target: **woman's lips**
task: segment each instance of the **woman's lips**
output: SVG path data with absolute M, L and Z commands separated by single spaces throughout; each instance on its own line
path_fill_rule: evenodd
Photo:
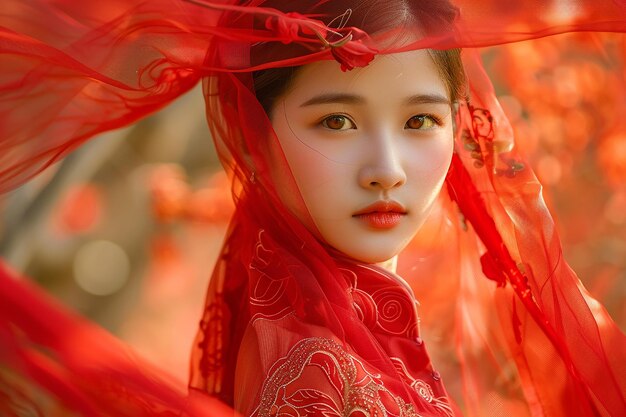
M 400 203 L 393 201 L 386 201 L 380 200 L 356 212 L 352 217 L 356 218 L 374 229 L 391 229 L 397 225 L 407 213 L 405 208 Z

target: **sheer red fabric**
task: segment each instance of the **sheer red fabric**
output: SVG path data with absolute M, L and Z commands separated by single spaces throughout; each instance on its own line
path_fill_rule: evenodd
M 190 396 L 185 392 L 184 384 L 140 358 L 113 336 L 97 326 L 72 313 L 20 278 L 5 265 L 0 263 L 0 288 L 3 301 L 0 305 L 0 332 L 2 343 L 0 347 L 0 411 L 3 416 L 66 416 L 70 415 L 91 416 L 138 416 L 175 415 L 188 416 L 211 415 L 233 415 L 232 410 L 221 402 L 206 396 Z
M 104 7 L 65 1 L 8 2 L 0 18 L 0 49 L 4 62 L 0 74 L 0 190 L 14 188 L 98 133 L 128 124 L 164 106 L 203 79 L 208 122 L 220 158 L 232 178 L 236 210 L 212 279 L 191 362 L 191 392 L 210 395 L 245 415 L 322 415 L 617 416 L 626 411 L 626 340 L 603 308 L 587 294 L 563 259 L 554 224 L 543 202 L 540 184 L 516 150 L 512 132 L 473 48 L 530 39 L 570 31 L 626 31 L 626 5 L 613 1 L 525 2 L 505 6 L 491 0 L 413 3 L 417 21 L 368 34 L 346 10 L 362 7 L 375 14 L 384 2 L 253 1 L 242 3 L 197 0 L 109 2 Z M 376 55 L 416 49 L 462 47 L 469 97 L 458 104 L 454 159 L 434 216 L 400 257 L 400 276 L 348 258 L 325 244 L 310 221 L 301 221 L 281 203 L 271 172 L 281 171 L 302 219 L 311 219 L 267 116 L 255 95 L 253 71 L 335 59 L 344 71 L 367 65 Z M 29 404 L 38 398 L 23 387 L 36 386 L 77 414 L 132 415 L 136 408 L 148 415 L 180 410 L 186 396 L 164 384 L 168 377 L 152 373 L 150 365 L 120 360 L 125 349 L 106 335 L 50 305 L 33 290 L 13 282 L 3 273 L 1 321 L 3 363 L 17 363 L 2 381 L 4 393 L 19 392 Z M 59 344 L 63 337 L 78 328 L 99 343 L 110 342 L 110 353 Z M 63 326 L 36 320 L 39 308 Z M 32 352 L 34 347 L 53 353 L 56 363 Z M 421 304 L 422 325 L 418 326 L 417 299 Z M 225 412 L 200 403 L 218 416 Z M 12 402 L 6 412 L 20 413 Z

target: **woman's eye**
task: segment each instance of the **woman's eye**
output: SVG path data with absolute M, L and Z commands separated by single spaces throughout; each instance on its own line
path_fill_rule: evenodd
M 354 129 L 355 127 L 354 123 L 347 117 L 342 115 L 331 115 L 323 120 L 321 123 L 324 127 L 333 130 L 343 130 Z
M 406 123 L 405 128 L 412 129 L 429 129 L 433 128 L 439 124 L 437 120 L 433 117 L 428 115 L 417 115 L 410 118 Z

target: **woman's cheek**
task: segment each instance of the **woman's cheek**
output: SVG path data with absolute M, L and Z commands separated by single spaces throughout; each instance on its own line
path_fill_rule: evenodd
M 438 180 L 441 176 L 445 176 L 449 168 L 451 162 L 453 151 L 453 142 L 452 133 L 447 129 L 426 141 L 409 143 L 407 148 L 404 152 L 407 157 L 407 162 L 411 167 L 410 171 L 416 176 L 423 179 Z
M 301 192 L 310 192 L 322 187 L 329 191 L 337 186 L 351 176 L 349 171 L 354 168 L 355 158 L 357 160 L 358 148 L 351 147 L 348 140 L 322 138 L 317 135 L 309 133 L 308 136 L 294 134 L 281 140 L 283 149 Z
M 415 203 L 414 212 L 423 215 L 427 214 L 441 190 L 451 163 L 453 151 L 453 144 L 452 133 L 451 130 L 449 136 L 442 135 L 427 143 L 420 143 L 411 147 L 405 155 L 407 155 L 407 190 L 410 197 Z

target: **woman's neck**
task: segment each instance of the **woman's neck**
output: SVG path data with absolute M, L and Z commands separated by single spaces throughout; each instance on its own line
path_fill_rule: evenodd
M 388 260 L 375 264 L 395 274 L 397 269 L 397 260 L 398 256 L 396 255 Z

